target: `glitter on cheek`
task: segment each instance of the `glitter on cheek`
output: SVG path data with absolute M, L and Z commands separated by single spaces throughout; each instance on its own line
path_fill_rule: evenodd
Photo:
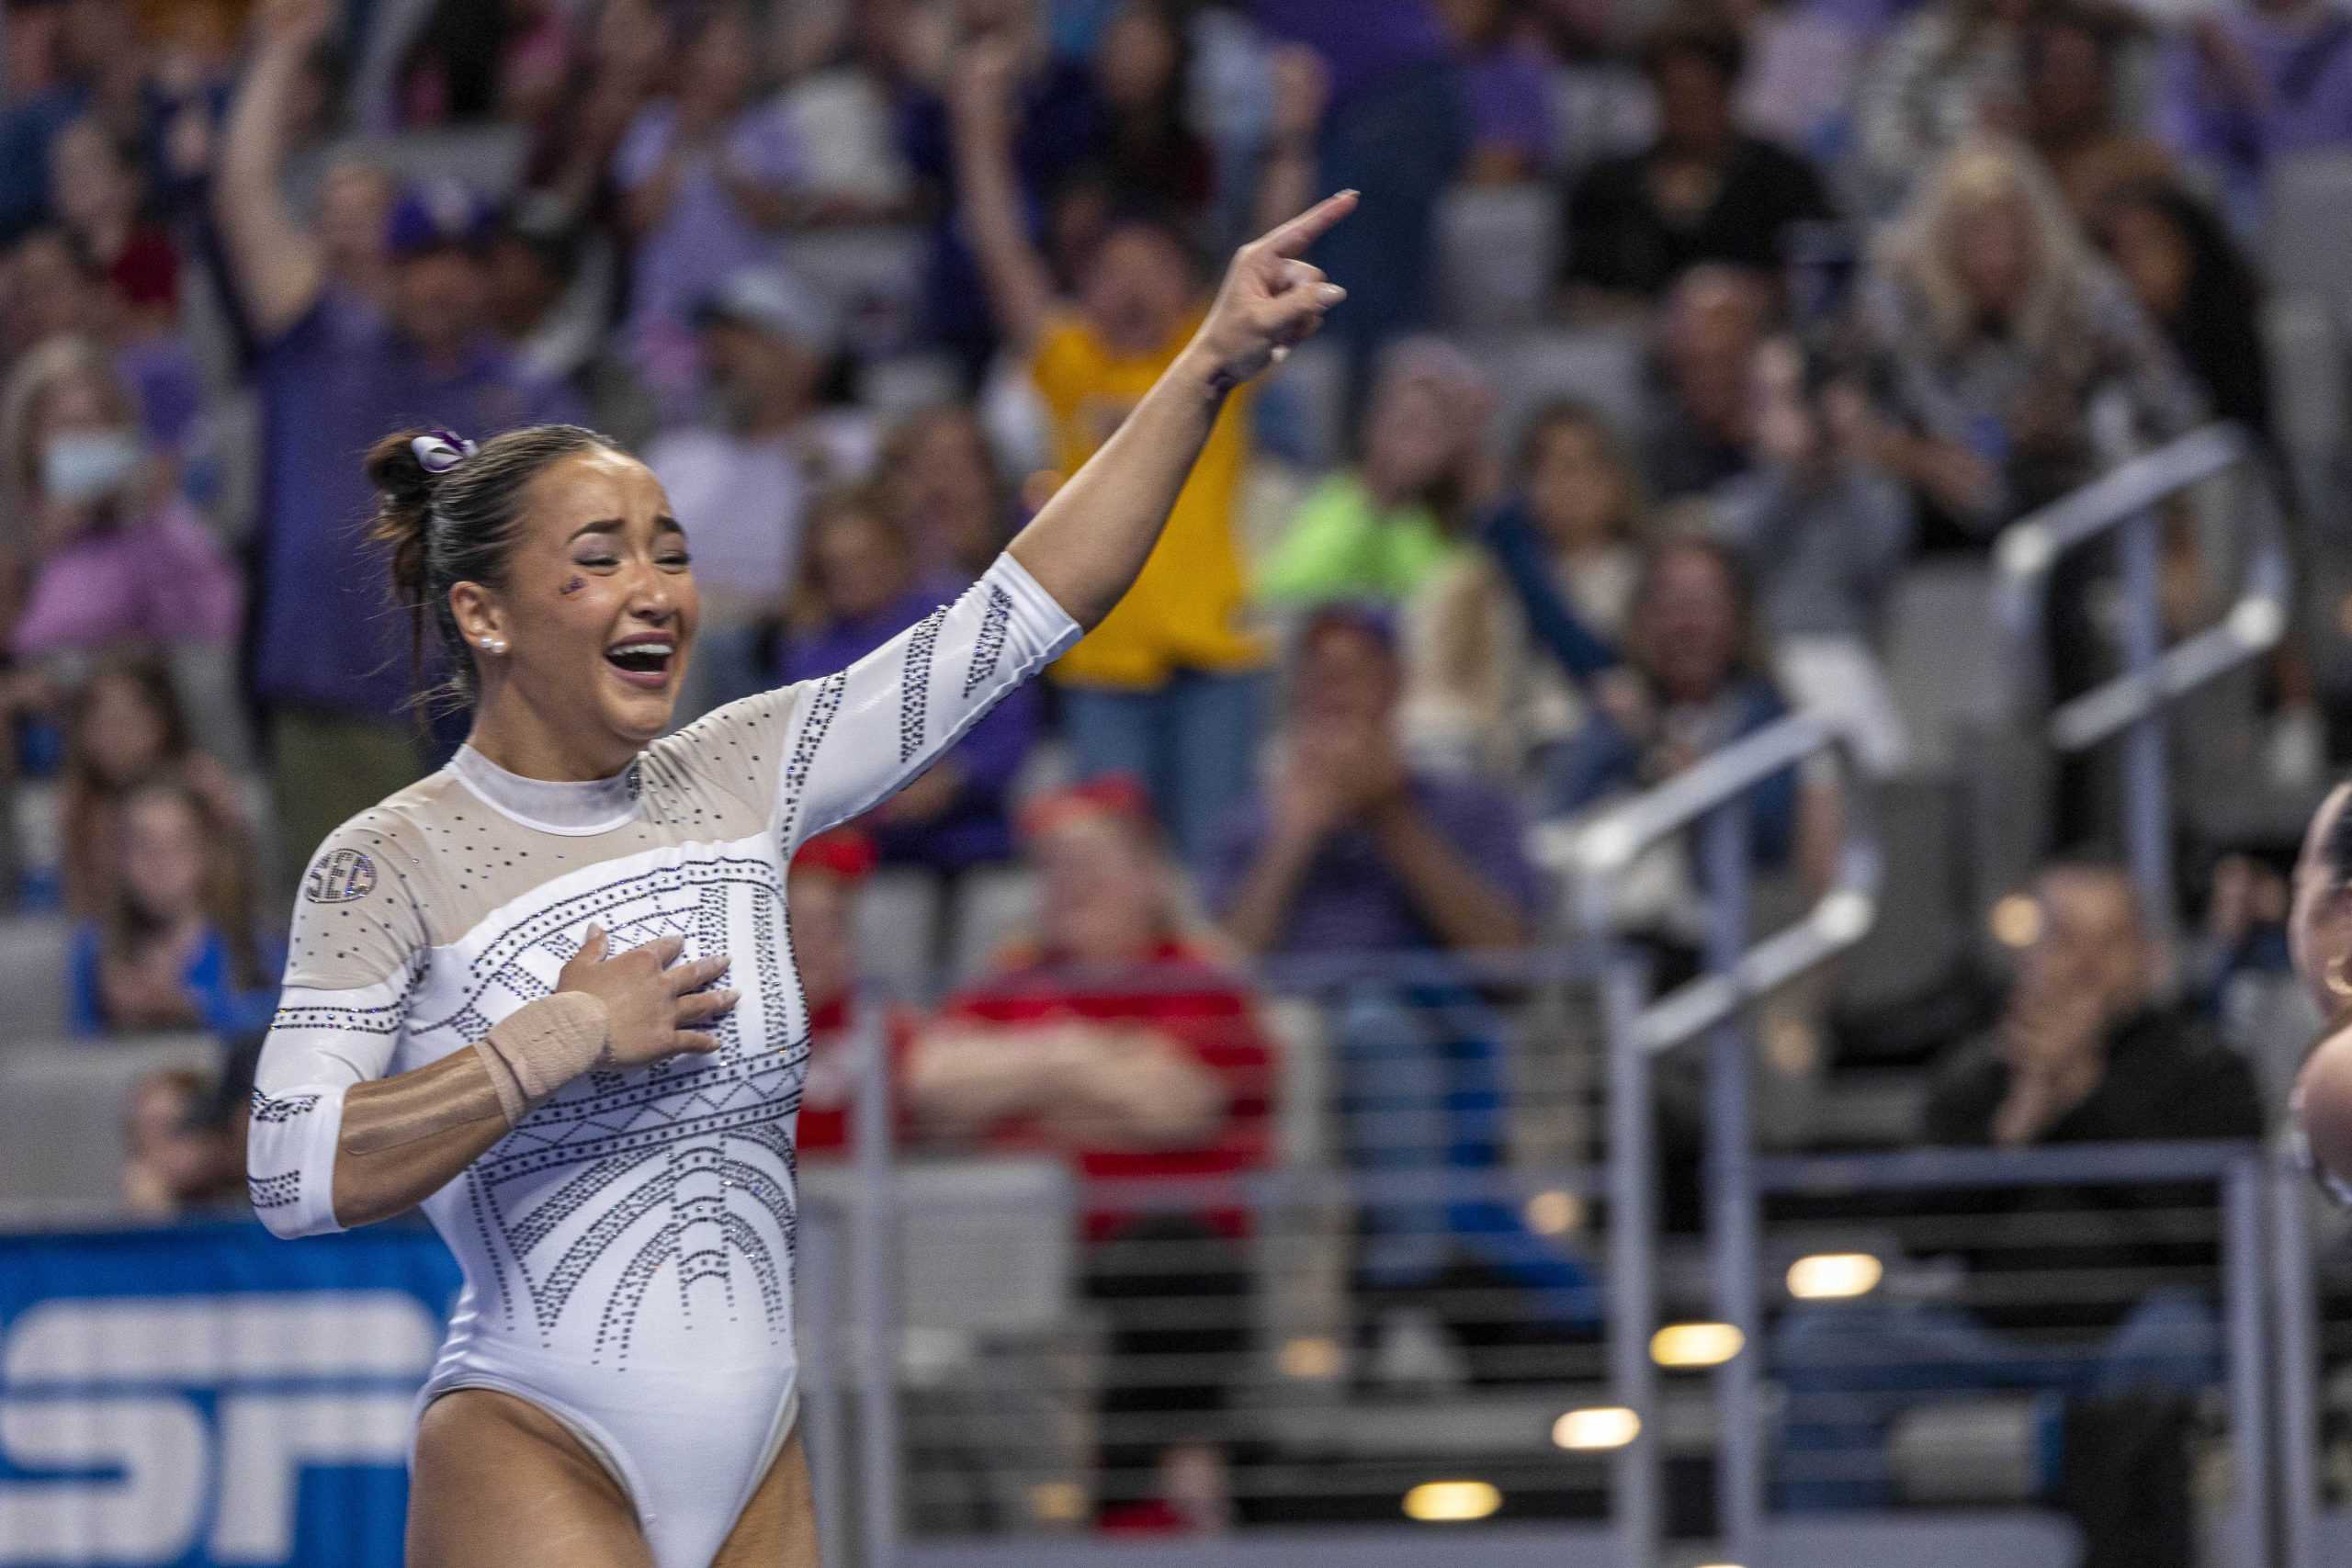
M 574 575 L 564 583 L 560 591 L 561 595 L 567 597 L 573 596 L 583 591 L 587 585 L 587 581 L 584 577 Z

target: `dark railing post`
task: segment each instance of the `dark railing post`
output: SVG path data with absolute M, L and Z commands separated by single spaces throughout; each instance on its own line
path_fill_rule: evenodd
M 1720 1527 L 1731 1561 L 1751 1564 L 1758 1562 L 1764 1500 L 1763 1450 L 1757 1367 L 1763 1351 L 1758 1337 L 1758 1216 L 1754 1170 L 1749 1021 L 1743 1007 L 1729 1013 L 1710 1033 L 1706 1173 L 1711 1257 L 1716 1314 L 1742 1336 L 1741 1348 L 1713 1374 L 1720 1429 L 1716 1486 Z M 1701 846 L 1708 900 L 1707 965 L 1717 976 L 1734 976 L 1747 945 L 1749 919 L 1749 807 L 1744 795 L 1717 807 L 1701 824 Z
M 1611 955 L 1600 976 L 1606 1037 L 1610 1044 L 1608 1098 L 1609 1151 L 1610 1367 L 1613 1395 L 1640 1423 L 1635 1437 L 1615 1455 L 1613 1507 L 1623 1568 L 1652 1568 L 1657 1560 L 1662 1529 L 1657 1382 L 1648 1346 L 1656 1328 L 1656 1177 L 1649 1058 L 1635 1027 L 1649 989 L 1645 965 L 1631 955 Z
M 2166 772 L 2165 716 L 2163 705 L 2151 699 L 2123 736 L 2124 826 L 2132 874 L 2141 890 L 2143 908 L 2164 941 L 2172 935 L 2174 904 L 2169 779 Z M 2126 678 L 2154 684 L 2164 649 L 2159 523 L 2155 513 L 2143 511 L 2122 524 L 2118 541 L 2122 583 L 2122 640 Z
M 2267 1324 L 2266 1320 L 2267 1173 L 2263 1157 L 2251 1152 L 2230 1164 L 2222 1177 L 2223 1280 L 2227 1329 L 2227 1375 L 2234 1470 L 2235 1509 L 2230 1524 L 2234 1541 L 2227 1561 L 2251 1568 L 2267 1568 L 2272 1562 L 2268 1499 L 2272 1478 L 2269 1459 L 2270 1428 L 2266 1393 L 2269 1374 Z
M 855 1348 L 861 1457 L 860 1561 L 864 1568 L 895 1568 L 900 1534 L 900 1458 L 897 1380 L 899 1254 L 893 1142 L 894 1116 L 887 1010 L 876 998 L 861 998 L 856 1043 L 859 1079 L 852 1110 L 856 1174 L 855 1232 L 851 1247 L 853 1319 L 843 1338 Z
M 2320 1507 L 2319 1444 L 2319 1386 L 2322 1375 L 2317 1346 L 2317 1304 L 2308 1214 L 2309 1178 L 2290 1160 L 2274 1160 L 2270 1173 L 2272 1229 L 2270 1257 L 2277 1331 L 2276 1378 L 2281 1451 L 2278 1467 L 2282 1507 L 2282 1562 L 2285 1568 L 2322 1568 L 2317 1538 Z

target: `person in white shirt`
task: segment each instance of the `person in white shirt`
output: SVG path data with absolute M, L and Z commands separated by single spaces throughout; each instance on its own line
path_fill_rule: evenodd
M 878 444 L 872 422 L 860 412 L 820 408 L 818 394 L 838 340 L 837 325 L 822 300 L 779 269 L 761 267 L 732 274 L 696 310 L 710 408 L 705 422 L 671 428 L 652 440 L 643 457 L 680 516 L 695 518 L 695 565 L 703 614 L 701 655 L 680 699 L 679 713 L 690 719 L 764 685 L 758 650 L 761 624 L 773 617 L 797 578 L 806 510 L 813 496 L 865 477 Z
M 322 846 L 298 900 L 284 996 L 257 1073 L 248 1164 L 253 1202 L 273 1233 L 294 1237 L 376 1221 L 422 1204 L 464 1267 L 467 1284 L 419 1406 L 407 1548 L 413 1568 L 816 1563 L 807 1464 L 793 1432 L 797 1379 L 790 1303 L 797 1212 L 795 1122 L 808 1065 L 808 1011 L 793 962 L 784 868 L 806 837 L 868 808 L 925 768 L 998 699 L 1106 616 L 1145 563 L 1226 394 L 1314 331 L 1344 293 L 1299 256 L 1356 204 L 1343 192 L 1241 250 L 1193 342 L 1122 424 L 969 591 L 843 672 L 743 699 L 663 739 L 701 620 L 685 527 L 650 469 L 587 430 L 530 426 L 473 447 L 447 432 L 387 437 L 369 457 L 397 583 L 423 637 L 429 620 L 474 707 L 470 739 L 449 766 L 354 818 Z

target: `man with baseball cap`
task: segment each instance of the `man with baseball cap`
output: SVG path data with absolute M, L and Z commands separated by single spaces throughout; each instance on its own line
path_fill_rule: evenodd
M 273 783 L 286 845 L 299 856 L 345 819 L 422 772 L 414 726 L 407 713 L 407 649 L 398 618 L 385 614 L 380 564 L 363 543 L 361 525 L 374 501 L 356 457 L 385 430 L 417 425 L 453 427 L 480 441 L 513 426 L 571 415 L 568 400 L 528 383 L 486 326 L 482 252 L 491 232 L 489 210 L 454 184 L 416 186 L 395 201 L 385 227 L 390 277 L 381 299 L 370 298 L 334 267 L 321 230 L 298 219 L 281 189 L 296 87 L 333 17 L 326 0 L 286 0 L 261 12 L 256 51 L 230 115 L 212 197 L 230 282 L 248 330 L 264 419 L 255 685 L 270 710 Z
M 679 711 L 682 719 L 766 683 L 754 656 L 758 623 L 774 614 L 797 577 L 806 508 L 822 490 L 863 477 L 872 458 L 876 440 L 870 421 L 853 410 L 823 408 L 819 398 L 837 348 L 839 325 L 828 303 L 782 269 L 763 266 L 733 272 L 698 302 L 694 314 L 704 367 L 704 407 L 697 421 L 665 431 L 646 450 L 646 461 L 662 483 L 678 515 L 691 521 L 703 617 L 696 660 Z

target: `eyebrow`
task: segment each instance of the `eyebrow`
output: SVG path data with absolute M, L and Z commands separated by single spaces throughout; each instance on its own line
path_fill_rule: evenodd
M 626 528 L 626 520 L 619 518 L 605 518 L 587 523 L 576 529 L 567 539 L 567 544 L 590 534 L 617 534 Z M 661 513 L 653 519 L 656 533 L 673 533 L 683 536 L 685 531 L 677 519 L 668 513 Z

